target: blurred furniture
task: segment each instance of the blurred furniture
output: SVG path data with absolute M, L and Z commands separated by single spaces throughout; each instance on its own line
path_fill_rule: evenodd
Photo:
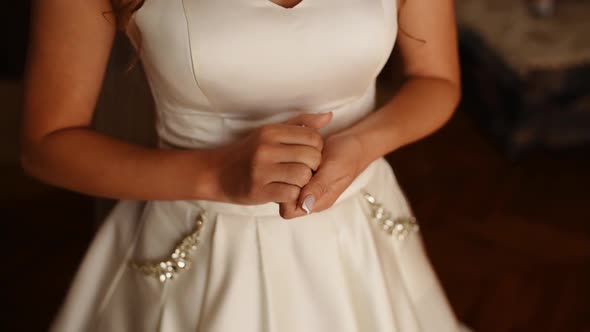
M 590 1 L 560 1 L 560 10 L 554 17 L 540 20 L 530 16 L 525 3 L 508 0 L 457 0 L 457 15 L 460 27 L 460 47 L 464 85 L 464 99 L 471 107 L 467 108 L 479 122 L 500 144 L 509 154 L 516 155 L 535 147 L 552 148 L 565 148 L 590 142 L 590 39 L 587 35 L 590 31 Z
M 532 13 L 538 16 L 543 17 L 547 17 L 553 15 L 555 11 L 556 0 L 527 0 L 527 3 Z

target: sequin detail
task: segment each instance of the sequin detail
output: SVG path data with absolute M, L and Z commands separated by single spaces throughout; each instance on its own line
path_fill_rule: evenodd
M 201 230 L 207 219 L 207 215 L 204 211 L 195 218 L 195 223 L 194 230 L 181 241 L 176 247 L 170 256 L 165 260 L 158 262 L 139 263 L 135 262 L 130 263 L 131 267 L 147 276 L 157 278 L 162 284 L 170 280 L 175 279 L 179 274 L 189 268 L 191 261 L 192 255 L 197 248 L 199 243 Z
M 371 210 L 371 217 L 376 223 L 380 225 L 384 232 L 390 235 L 395 235 L 400 240 L 404 240 L 410 233 L 420 230 L 415 217 L 411 216 L 405 216 L 393 218 L 391 212 L 385 209 L 381 203 L 377 202 L 376 198 L 367 192 L 363 192 L 363 196 L 368 203 Z

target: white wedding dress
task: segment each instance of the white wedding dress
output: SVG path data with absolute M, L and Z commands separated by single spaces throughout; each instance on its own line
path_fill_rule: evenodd
M 77 331 L 330 332 L 457 331 L 459 327 L 424 252 L 410 209 L 385 159 L 378 159 L 361 174 L 330 209 L 285 222 L 279 215 L 277 203 L 247 206 L 207 201 L 121 201 L 113 210 L 94 239 L 51 330 L 60 332 Z M 333 112 L 335 116 L 323 135 L 350 126 L 375 108 L 375 79 L 391 53 L 397 34 L 397 0 L 305 0 L 290 10 L 266 0 L 148 0 L 132 19 L 142 37 L 136 40 L 157 107 L 157 128 L 162 148 L 213 148 L 241 138 L 247 132 L 264 124 L 283 121 L 301 112 Z

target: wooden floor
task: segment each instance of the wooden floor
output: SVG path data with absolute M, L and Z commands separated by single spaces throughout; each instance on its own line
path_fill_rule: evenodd
M 556 153 L 537 153 L 519 161 L 506 160 L 482 135 L 463 112 L 458 112 L 446 128 L 430 138 L 394 153 L 389 158 L 422 226 L 423 234 L 434 266 L 458 316 L 478 332 L 525 331 L 590 332 L 590 154 L 588 149 Z M 0 168 L 0 200 L 2 259 L 4 269 L 0 278 L 4 311 L 0 323 L 1 331 L 42 331 L 46 329 L 64 294 L 94 230 L 91 199 L 44 186 L 28 179 L 14 166 Z

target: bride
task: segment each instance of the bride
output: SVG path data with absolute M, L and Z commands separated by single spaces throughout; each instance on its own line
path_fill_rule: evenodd
M 452 0 L 286 0 L 36 0 L 26 82 L 22 164 L 28 173 L 48 183 L 90 195 L 120 199 L 92 242 L 52 328 L 56 331 L 340 331 L 458 331 L 458 325 L 423 250 L 417 223 L 384 155 L 433 133 L 450 118 L 461 96 Z M 116 28 L 125 31 L 134 44 L 149 81 L 156 107 L 159 146 L 156 150 L 134 145 L 92 131 L 91 121 Z M 404 84 L 383 107 L 375 107 L 375 81 L 395 45 L 403 59 Z

